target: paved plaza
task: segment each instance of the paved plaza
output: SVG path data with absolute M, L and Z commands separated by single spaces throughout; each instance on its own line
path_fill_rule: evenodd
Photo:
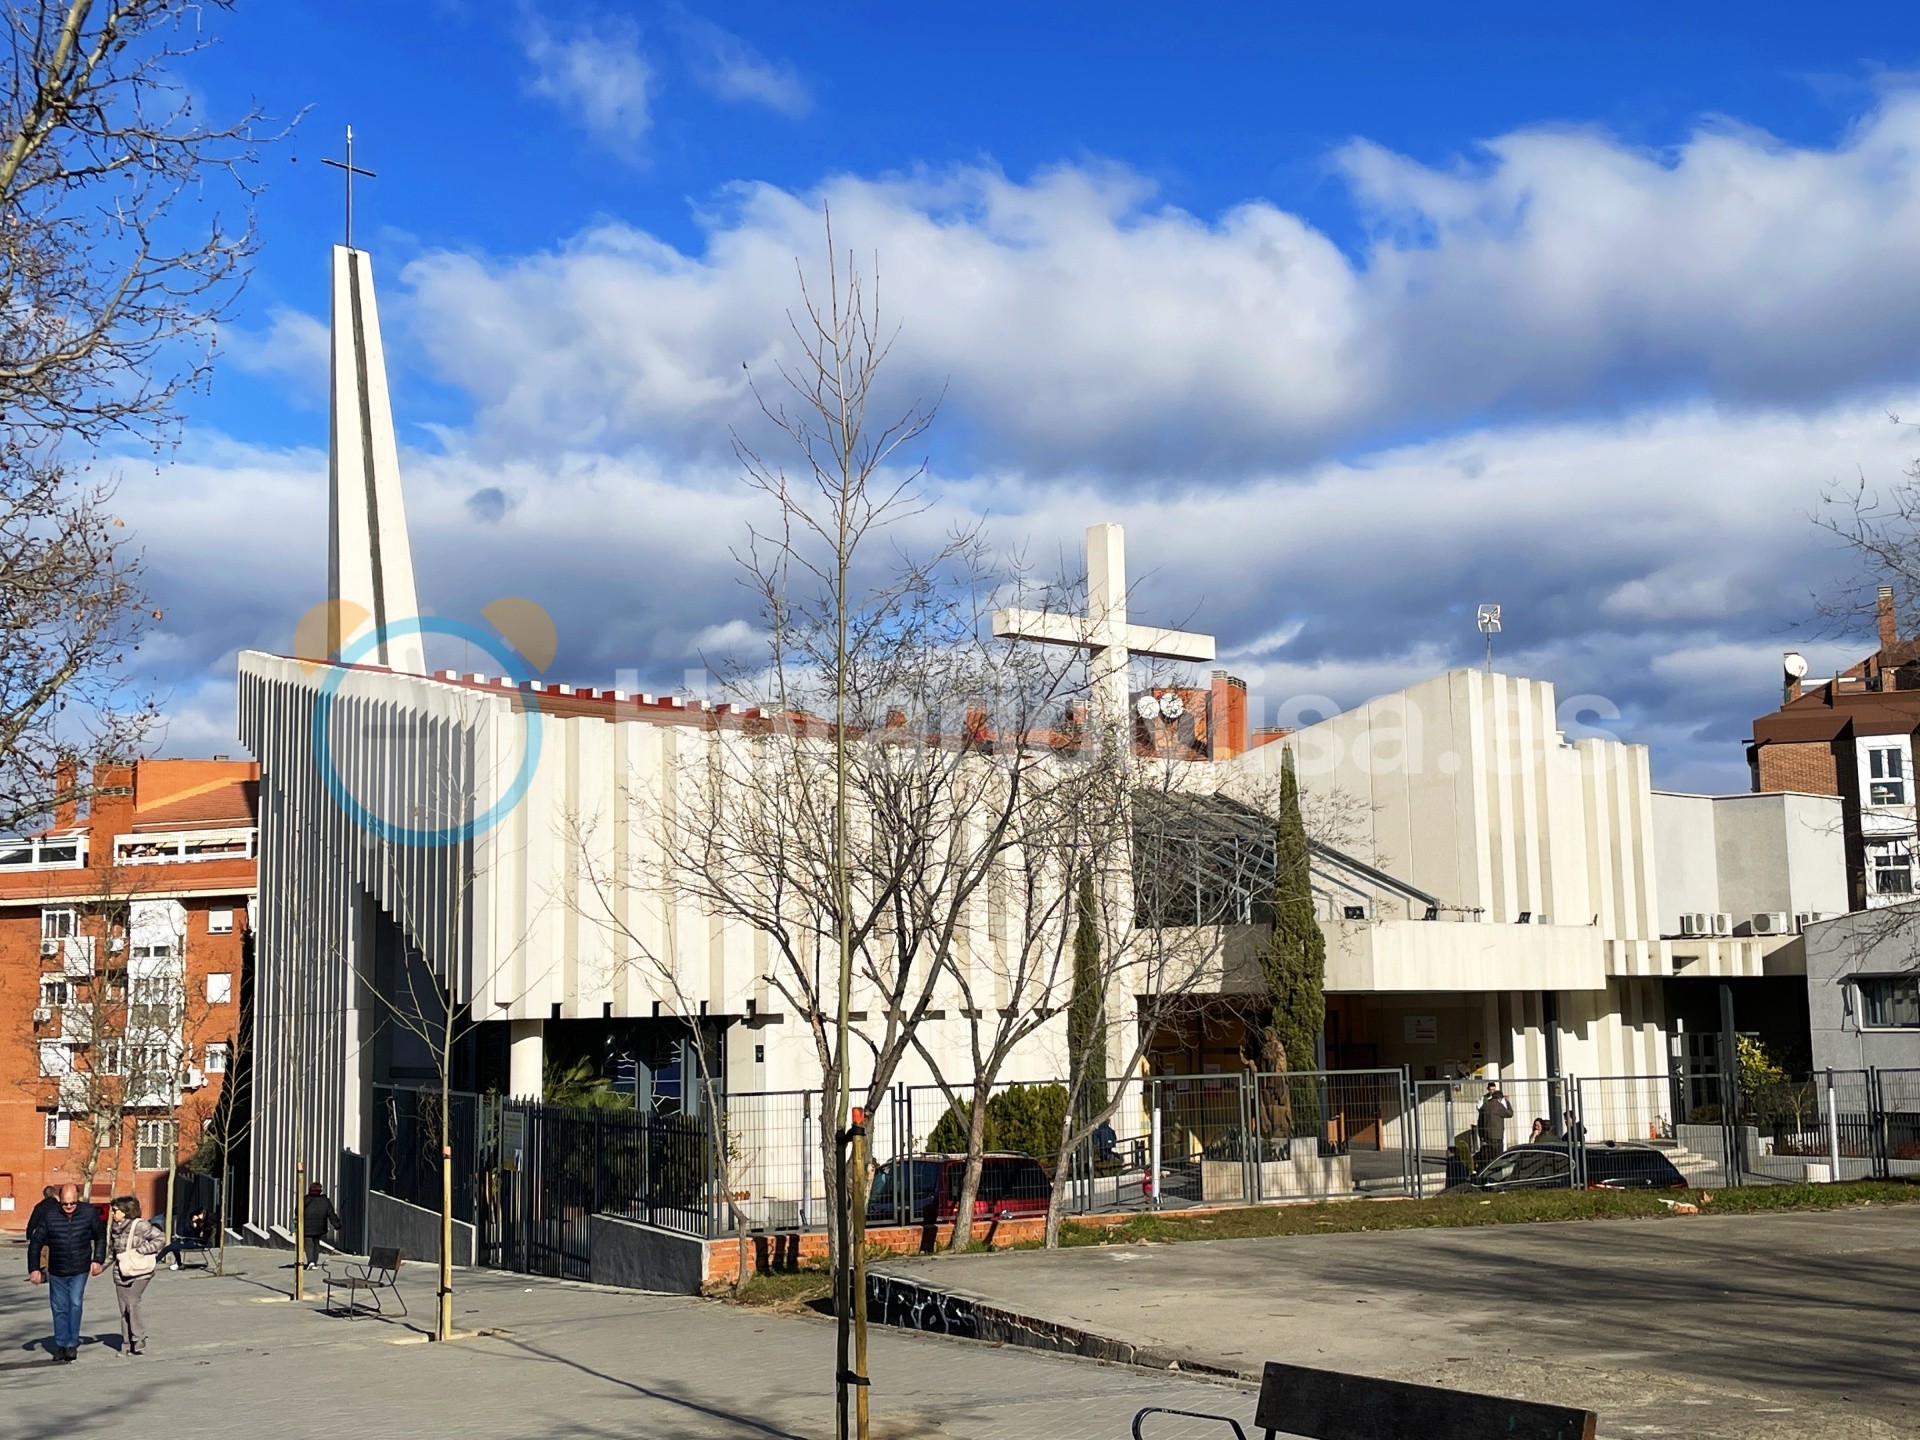
M 818 1437 L 832 1434 L 832 1326 L 821 1318 L 768 1315 L 711 1301 L 616 1291 L 496 1273 L 463 1272 L 459 1280 L 459 1323 L 506 1333 L 429 1346 L 420 1328 L 431 1311 L 433 1278 L 426 1266 L 402 1272 L 412 1323 L 333 1319 L 285 1299 L 285 1253 L 229 1250 L 229 1277 L 161 1272 L 147 1294 L 152 1353 L 134 1358 L 118 1354 L 117 1319 L 108 1281 L 89 1284 L 81 1359 L 63 1367 L 47 1361 L 48 1311 L 44 1291 L 27 1285 L 17 1243 L 0 1247 L 8 1272 L 0 1289 L 0 1435 L 17 1436 L 352 1437 L 404 1435 L 676 1440 L 680 1437 Z M 968 1437 L 972 1440 L 1125 1440 L 1133 1412 L 1151 1404 L 1252 1414 L 1247 1388 L 933 1337 L 876 1332 L 872 1354 L 877 1438 Z M 1199 1440 L 1205 1429 L 1166 1426 L 1155 1440 Z
M 1854 1211 L 1418 1230 L 889 1261 L 884 1270 L 975 1297 L 1003 1309 L 1249 1374 L 1269 1359 L 1583 1406 L 1601 1414 L 1601 1437 L 1687 1436 L 1755 1440 L 1863 1440 L 1920 1433 L 1920 1205 Z

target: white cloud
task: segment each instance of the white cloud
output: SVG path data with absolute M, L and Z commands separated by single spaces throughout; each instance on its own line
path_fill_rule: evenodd
M 812 95 L 792 63 L 767 59 L 740 37 L 706 20 L 690 17 L 682 25 L 691 50 L 691 72 L 703 88 L 722 100 L 760 104 L 790 118 L 802 118 L 812 111 Z
M 938 175 L 834 178 L 807 195 L 743 185 L 703 216 L 706 244 L 690 254 L 627 224 L 607 223 L 546 253 L 501 258 L 433 251 L 405 268 L 392 354 L 417 354 L 472 401 L 469 421 L 436 432 L 444 453 L 403 457 L 424 603 L 466 617 L 503 592 L 530 595 L 560 621 L 562 677 L 605 684 L 626 667 L 671 687 L 695 653 L 721 651 L 754 631 L 729 555 L 751 512 L 729 451 L 729 427 L 754 422 L 742 361 L 765 377 L 782 355 L 796 256 L 819 259 L 819 201 L 831 201 L 840 242 L 880 256 L 889 313 L 904 324 L 889 392 L 896 401 L 952 381 L 923 536 L 958 518 L 990 514 L 995 538 L 1038 555 L 1076 552 L 1088 521 L 1127 523 L 1139 620 L 1213 631 L 1270 716 L 1304 693 L 1349 703 L 1481 656 L 1472 606 L 1491 599 L 1507 607 L 1497 663 L 1618 705 L 1620 734 L 1653 740 L 1662 778 L 1739 788 L 1749 720 L 1777 702 L 1779 650 L 1805 648 L 1820 668 L 1853 655 L 1795 628 L 1846 574 L 1845 558 L 1806 519 L 1825 482 L 1898 477 L 1915 442 L 1885 417 L 1920 405 L 1920 248 L 1920 97 L 1898 92 L 1832 148 L 1793 148 L 1721 126 L 1657 157 L 1585 132 L 1525 132 L 1496 141 L 1476 167 L 1431 168 L 1358 145 L 1340 157 L 1376 238 L 1357 260 L 1303 220 L 1261 200 L 1209 218 L 1157 205 L 1141 178 L 1120 168 L 1064 167 L 1019 181 L 979 167 Z M 155 665 L 194 684 L 247 643 L 279 648 L 324 584 L 324 456 L 212 444 L 122 491 L 168 616 Z
M 289 389 L 293 399 L 308 405 L 323 403 L 327 396 L 330 344 L 327 326 L 308 313 L 277 305 L 269 312 L 267 325 L 258 331 L 231 325 L 221 335 L 225 355 L 248 373 L 281 377 L 291 382 Z
M 559 33 L 538 17 L 530 17 L 523 35 L 524 49 L 533 71 L 529 83 L 533 92 L 557 104 L 606 147 L 629 159 L 638 159 L 639 144 L 650 127 L 654 71 L 641 46 L 639 29 L 628 21 L 612 18 Z

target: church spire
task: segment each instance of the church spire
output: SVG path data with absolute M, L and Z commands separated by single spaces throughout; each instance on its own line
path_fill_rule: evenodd
M 330 448 L 329 653 L 336 655 L 371 631 L 379 637 L 355 659 L 407 673 L 425 674 L 424 649 L 417 629 L 395 632 L 418 617 L 412 563 L 370 259 L 367 253 L 341 244 L 332 249 L 332 344 Z

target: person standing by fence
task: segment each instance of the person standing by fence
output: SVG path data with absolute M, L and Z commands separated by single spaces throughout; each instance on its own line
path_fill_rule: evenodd
M 1480 1142 L 1476 1168 L 1482 1168 L 1504 1150 L 1506 1122 L 1513 1114 L 1511 1102 L 1501 1090 L 1498 1081 L 1489 1081 L 1479 1109 L 1477 1126 Z
M 56 1361 L 68 1364 L 77 1358 L 86 1280 L 101 1273 L 107 1258 L 107 1236 L 95 1207 L 82 1204 L 78 1187 L 69 1183 L 60 1188 L 56 1206 L 27 1236 L 29 1279 L 33 1285 L 48 1284 L 53 1324 L 53 1350 Z M 45 1246 L 45 1270 L 41 1268 L 40 1251 Z
M 109 1242 L 116 1301 L 120 1315 L 123 1356 L 142 1354 L 146 1338 L 140 1304 L 157 1266 L 158 1256 L 166 1246 L 166 1237 L 158 1227 L 141 1217 L 141 1206 L 136 1198 L 124 1195 L 111 1202 L 114 1216 Z

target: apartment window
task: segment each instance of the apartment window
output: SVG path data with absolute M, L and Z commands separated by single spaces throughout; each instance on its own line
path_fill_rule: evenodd
M 1910 975 L 1864 979 L 1855 981 L 1860 1000 L 1859 1012 L 1863 1026 L 1875 1028 L 1920 1028 L 1920 976 Z
M 72 1071 L 72 1058 L 68 1045 L 63 1041 L 43 1041 L 38 1044 L 39 1072 L 42 1077 L 63 1077 Z
M 104 1074 L 119 1075 L 124 1073 L 124 1049 L 121 1041 L 108 1039 L 103 1040 L 97 1053 L 94 1068 Z
M 230 973 L 211 973 L 206 978 L 206 997 L 209 1004 L 225 1004 L 232 1002 L 232 977 Z
M 223 1041 L 206 1044 L 204 1069 L 207 1074 L 223 1074 L 227 1071 L 230 1051 L 229 1045 Z
M 75 910 L 68 908 L 46 908 L 41 911 L 42 939 L 65 939 L 73 937 L 77 932 L 77 918 Z
M 1870 852 L 1870 863 L 1873 893 L 1877 895 L 1902 896 L 1913 894 L 1912 847 L 1904 842 L 1874 846 Z
M 170 1165 L 177 1133 L 177 1123 L 171 1120 L 144 1120 L 137 1122 L 135 1168 L 139 1170 L 164 1170 Z
M 39 1005 L 43 1008 L 59 1008 L 68 1004 L 70 997 L 70 985 L 63 976 L 55 975 L 41 976 L 39 987 L 40 996 Z
M 208 933 L 213 934 L 222 934 L 231 933 L 234 928 L 234 910 L 230 908 L 216 908 L 208 911 Z
M 49 1114 L 46 1118 L 45 1135 L 45 1148 L 51 1150 L 63 1150 L 69 1148 L 71 1141 L 71 1123 L 69 1119 Z
M 1905 755 L 1904 747 L 1876 747 L 1869 750 L 1869 803 L 1874 806 L 1904 806 L 1908 801 Z

